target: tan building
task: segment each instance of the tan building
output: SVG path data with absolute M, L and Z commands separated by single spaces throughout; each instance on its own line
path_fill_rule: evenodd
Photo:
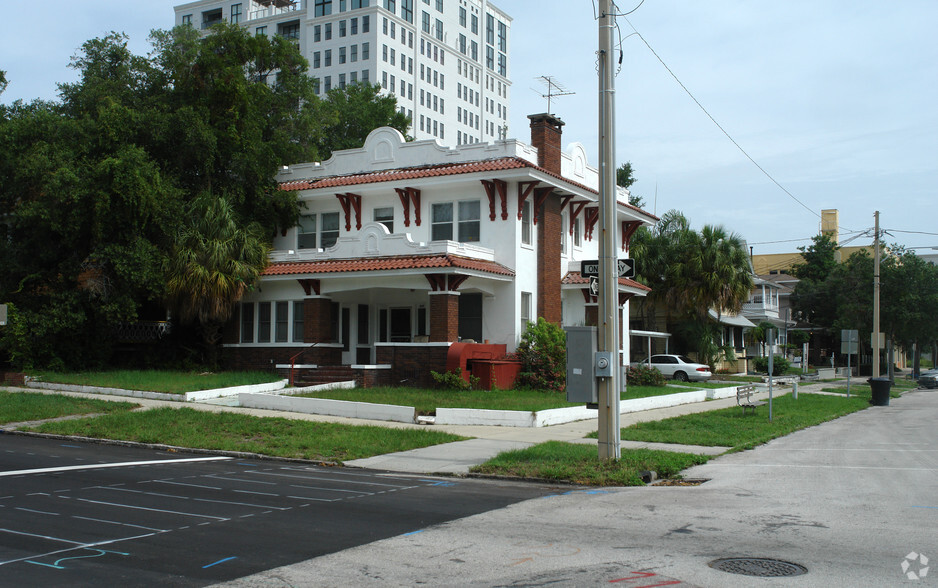
M 783 273 L 790 273 L 793 266 L 804 261 L 799 251 L 788 253 L 753 255 L 752 262 L 755 275 L 763 275 Z M 839 211 L 835 209 L 821 210 L 821 234 L 830 235 L 834 242 L 839 243 Z M 855 246 L 840 248 L 835 254 L 835 259 L 840 262 L 848 258 L 855 253 L 862 250 L 868 250 L 872 256 L 872 246 Z

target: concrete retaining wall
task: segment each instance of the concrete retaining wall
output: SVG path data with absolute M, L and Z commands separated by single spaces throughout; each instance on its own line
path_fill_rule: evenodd
M 410 423 L 414 423 L 416 419 L 416 411 L 414 407 L 312 398 L 265 394 L 241 393 L 239 397 L 239 403 L 244 407 L 285 411 L 363 419 Z
M 163 393 L 100 387 L 40 382 L 29 380 L 25 385 L 30 388 L 91 394 L 104 394 L 108 395 L 182 402 L 203 400 L 237 395 L 243 392 L 263 393 L 281 389 L 286 386 L 287 380 L 261 384 L 191 392 L 180 394 Z

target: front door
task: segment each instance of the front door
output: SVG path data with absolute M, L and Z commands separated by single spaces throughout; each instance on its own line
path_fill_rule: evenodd
M 412 331 L 411 308 L 407 307 L 403 308 L 390 308 L 390 342 L 411 342 L 412 338 Z

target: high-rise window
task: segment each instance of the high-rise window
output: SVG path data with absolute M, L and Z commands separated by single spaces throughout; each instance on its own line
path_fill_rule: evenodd
M 429 34 L 430 32 L 430 14 L 423 10 L 422 15 L 422 28 L 423 32 Z
M 494 17 L 491 13 L 486 16 L 486 42 L 491 45 L 494 45 L 495 41 L 495 34 Z
M 473 14 L 471 17 L 471 25 L 470 29 L 473 35 L 477 35 L 479 31 L 479 21 L 477 15 Z
M 503 52 L 507 52 L 507 25 L 502 22 L 498 22 L 498 49 Z
M 332 23 L 326 23 L 324 26 L 324 37 L 327 41 L 332 39 Z
M 332 0 L 315 0 L 314 11 L 314 16 L 326 16 L 332 14 Z
M 438 40 L 443 41 L 443 25 L 441 19 L 435 19 L 435 35 Z
M 402 0 L 401 3 L 402 10 L 401 13 L 401 17 L 406 21 L 410 23 L 414 23 L 413 8 L 413 0 Z
M 443 11 L 443 0 L 436 0 L 436 9 L 437 11 L 442 13 Z
M 362 44 L 362 60 L 368 60 L 370 57 L 370 43 L 366 42 Z
M 193 15 L 189 14 L 187 15 L 183 15 L 181 19 L 181 24 L 184 25 L 191 26 L 192 24 L 192 16 Z
M 342 20 L 340 21 L 339 22 L 339 37 L 345 37 L 347 33 L 347 24 L 346 20 Z
M 459 21 L 459 25 L 466 28 L 467 22 L 467 12 L 466 8 L 461 6 L 459 9 L 458 17 Z
M 396 14 L 396 0 L 384 0 L 384 8 L 393 14 Z
M 358 33 L 358 18 L 353 18 L 351 19 L 350 20 L 350 34 L 353 35 L 357 35 Z
M 266 36 L 267 27 L 265 26 L 261 26 L 256 28 L 255 34 L 258 36 Z
M 241 22 L 242 12 L 242 3 L 231 4 L 230 19 L 231 24 L 238 24 Z

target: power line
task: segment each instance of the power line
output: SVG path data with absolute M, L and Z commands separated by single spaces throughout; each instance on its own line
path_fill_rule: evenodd
M 713 123 L 737 148 L 741 153 L 773 183 L 793 200 L 812 214 L 821 219 L 821 215 L 806 205 L 783 186 L 756 161 L 720 124 L 695 97 L 663 60 L 651 46 L 648 42 L 637 30 L 628 18 L 623 17 L 636 34 L 672 77 Z

